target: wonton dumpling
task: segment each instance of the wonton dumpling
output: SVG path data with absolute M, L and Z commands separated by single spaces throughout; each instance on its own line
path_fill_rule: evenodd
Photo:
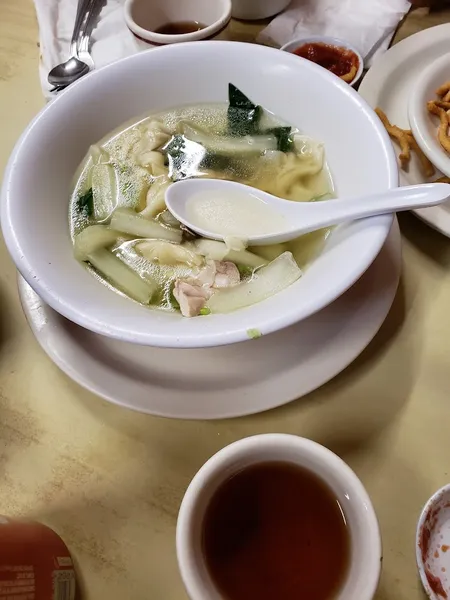
M 154 182 L 151 184 L 147 193 L 146 206 L 139 214 L 145 217 L 154 217 L 166 209 L 165 198 L 165 192 L 171 182 L 168 176 L 161 176 L 156 178 Z
M 154 151 L 166 144 L 171 137 L 168 131 L 160 121 L 151 121 L 145 129 L 140 131 L 140 139 L 134 147 L 134 155 L 138 158 L 140 155 Z
M 314 175 L 320 172 L 324 165 L 324 148 L 323 144 L 301 134 L 295 134 L 293 138 L 295 147 L 299 161 L 308 163 L 311 170 L 304 175 Z
M 142 153 L 138 156 L 137 160 L 140 165 L 146 168 L 150 171 L 153 176 L 157 177 L 168 174 L 168 168 L 164 164 L 164 156 L 161 152 L 155 151 L 150 151 Z
M 143 137 L 146 142 L 148 151 L 157 149 L 167 143 L 170 138 L 170 133 L 164 126 L 161 122 L 157 121 L 151 121 Z
M 271 161 L 272 166 L 276 165 L 278 171 L 276 179 L 270 172 L 261 179 L 255 181 L 253 184 L 260 189 L 267 192 L 286 199 L 297 200 L 309 200 L 313 195 L 304 181 L 305 178 L 318 174 L 323 168 L 323 147 L 319 144 L 313 143 L 310 139 L 303 136 L 294 136 L 298 145 L 296 148 L 300 148 L 299 153 L 290 152 L 286 153 L 275 151 L 271 151 L 269 155 L 267 152 L 263 159 Z
M 137 251 L 145 258 L 150 261 L 154 261 L 164 265 L 186 264 L 190 266 L 200 266 L 204 261 L 203 257 L 195 253 L 191 250 L 181 245 L 159 240 L 151 240 L 138 243 L 136 246 Z

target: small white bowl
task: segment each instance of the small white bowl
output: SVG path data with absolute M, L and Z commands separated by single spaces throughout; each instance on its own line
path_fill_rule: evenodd
M 321 43 L 333 46 L 344 48 L 353 52 L 358 57 L 359 63 L 358 70 L 353 80 L 349 83 L 353 88 L 360 79 L 362 75 L 364 67 L 364 62 L 362 56 L 356 48 L 347 42 L 341 39 L 333 37 L 318 35 L 313 35 L 311 36 L 301 37 L 293 40 L 285 44 L 281 47 L 281 50 L 292 53 L 302 45 L 310 43 Z
M 418 522 L 416 537 L 416 560 L 420 576 L 424 589 L 431 600 L 442 600 L 446 597 L 450 597 L 450 485 L 446 485 L 435 493 L 428 501 L 423 509 Z M 446 595 L 438 593 L 444 591 Z
M 192 480 L 184 496 L 178 516 L 176 536 L 177 557 L 182 578 L 191 600 L 217 600 L 221 598 L 209 575 L 203 558 L 201 545 L 202 523 L 209 501 L 219 486 L 233 475 L 251 465 L 272 461 L 278 461 L 296 464 L 308 469 L 316 474 L 332 489 L 344 511 L 351 538 L 351 553 L 349 573 L 336 600 L 372 600 L 377 588 L 381 569 L 382 550 L 380 533 L 376 515 L 369 497 L 361 482 L 349 466 L 330 450 L 308 439 L 286 434 L 265 434 L 242 439 L 224 448 L 207 461 Z
M 439 123 L 438 117 L 429 113 L 426 106 L 428 101 L 437 100 L 436 89 L 444 83 L 450 80 L 450 54 L 446 54 L 434 62 L 422 73 L 413 89 L 409 99 L 408 108 L 408 115 L 411 129 L 417 142 L 422 150 L 433 164 L 445 175 L 450 177 L 450 157 L 441 146 L 437 138 Z
M 175 43 L 208 39 L 222 30 L 228 23 L 231 17 L 231 0 L 126 0 L 124 7 L 124 16 L 126 24 L 133 33 L 140 38 L 150 43 L 161 45 Z M 189 33 L 172 35 L 156 33 L 157 29 L 166 24 L 184 21 L 193 21 L 201 23 L 206 26 L 201 30 Z

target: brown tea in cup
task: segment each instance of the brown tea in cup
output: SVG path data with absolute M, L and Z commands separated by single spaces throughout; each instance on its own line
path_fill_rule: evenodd
M 202 547 L 205 562 L 211 578 L 219 591 L 228 600 L 297 600 L 302 597 L 311 600 L 330 600 L 335 598 L 344 583 L 349 570 L 351 545 L 350 535 L 343 510 L 331 488 L 313 472 L 298 465 L 286 462 L 266 462 L 247 467 L 223 482 L 216 491 L 207 507 L 202 527 Z

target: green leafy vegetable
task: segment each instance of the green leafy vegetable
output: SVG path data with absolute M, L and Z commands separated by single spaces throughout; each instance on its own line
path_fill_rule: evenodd
M 252 276 L 254 269 L 254 268 L 245 265 L 239 264 L 236 265 L 240 274 L 242 278 L 247 278 Z
M 291 126 L 281 126 L 272 128 L 264 132 L 266 134 L 271 134 L 275 136 L 277 140 L 277 150 L 284 152 L 289 152 L 293 150 L 294 141 L 291 137 Z
M 200 167 L 207 169 L 222 171 L 233 171 L 235 164 L 239 165 L 239 162 L 228 156 L 223 155 L 212 152 L 207 152 L 202 161 Z
M 93 191 L 91 187 L 89 190 L 80 196 L 77 201 L 77 206 L 80 212 L 84 212 L 87 217 L 91 217 L 94 211 L 93 196 Z
M 199 314 L 202 316 L 206 316 L 210 314 L 211 312 L 209 308 L 205 307 L 201 309 Z
M 287 126 L 283 126 L 275 127 L 263 132 L 259 131 L 259 124 L 263 111 L 262 106 L 256 105 L 235 86 L 230 83 L 229 88 L 228 124 L 230 133 L 236 136 L 240 136 L 253 135 L 257 133 L 276 136 L 277 142 L 277 150 L 284 152 L 292 151 L 293 147 L 293 141 L 291 137 L 291 127 Z
M 257 132 L 260 120 L 263 110 L 261 106 L 255 104 L 248 98 L 233 84 L 229 83 L 229 97 L 228 120 L 229 130 L 232 135 L 240 136 L 251 135 Z
M 229 104 L 231 107 L 243 109 L 248 109 L 252 110 L 257 106 L 247 97 L 235 86 L 231 83 L 229 83 Z
M 235 178 L 244 178 L 248 172 L 246 169 L 247 165 L 243 161 L 238 158 L 219 153 L 216 153 L 208 150 L 200 164 L 200 170 L 209 170 L 222 172 L 227 174 L 231 179 Z
M 198 175 L 199 167 L 205 157 L 206 151 L 202 145 L 194 141 L 188 139 L 184 136 L 176 133 L 162 149 L 168 163 L 169 169 L 169 177 L 174 181 Z
M 181 175 L 185 160 L 186 150 L 186 146 L 185 139 L 183 135 L 175 135 L 170 139 L 168 143 L 164 146 L 163 151 L 165 153 L 170 169 L 179 172 Z
M 257 339 L 262 336 L 262 333 L 257 329 L 248 329 L 247 332 L 248 337 L 252 339 Z

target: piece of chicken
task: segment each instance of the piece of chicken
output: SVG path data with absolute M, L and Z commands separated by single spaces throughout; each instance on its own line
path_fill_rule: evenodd
M 238 284 L 240 281 L 240 274 L 238 269 L 234 263 L 230 261 L 221 261 L 207 260 L 205 267 L 201 269 L 194 279 L 194 285 L 199 284 L 210 287 L 219 288 L 229 287 Z
M 198 316 L 201 310 L 205 305 L 211 294 L 208 288 L 206 288 L 200 285 L 193 285 L 184 280 L 180 279 L 175 282 L 173 294 L 180 306 L 180 310 L 183 316 L 190 317 Z
M 230 261 L 215 261 L 216 272 L 213 284 L 213 287 L 217 288 L 221 288 L 230 287 L 236 285 L 240 282 L 240 274 L 238 269 L 234 263 Z
M 208 260 L 205 267 L 202 268 L 194 278 L 178 279 L 175 283 L 173 294 L 180 305 L 182 315 L 188 317 L 198 316 L 213 292 L 213 288 L 221 288 L 233 286 L 240 282 L 240 274 L 235 264 L 229 261 L 216 261 Z

